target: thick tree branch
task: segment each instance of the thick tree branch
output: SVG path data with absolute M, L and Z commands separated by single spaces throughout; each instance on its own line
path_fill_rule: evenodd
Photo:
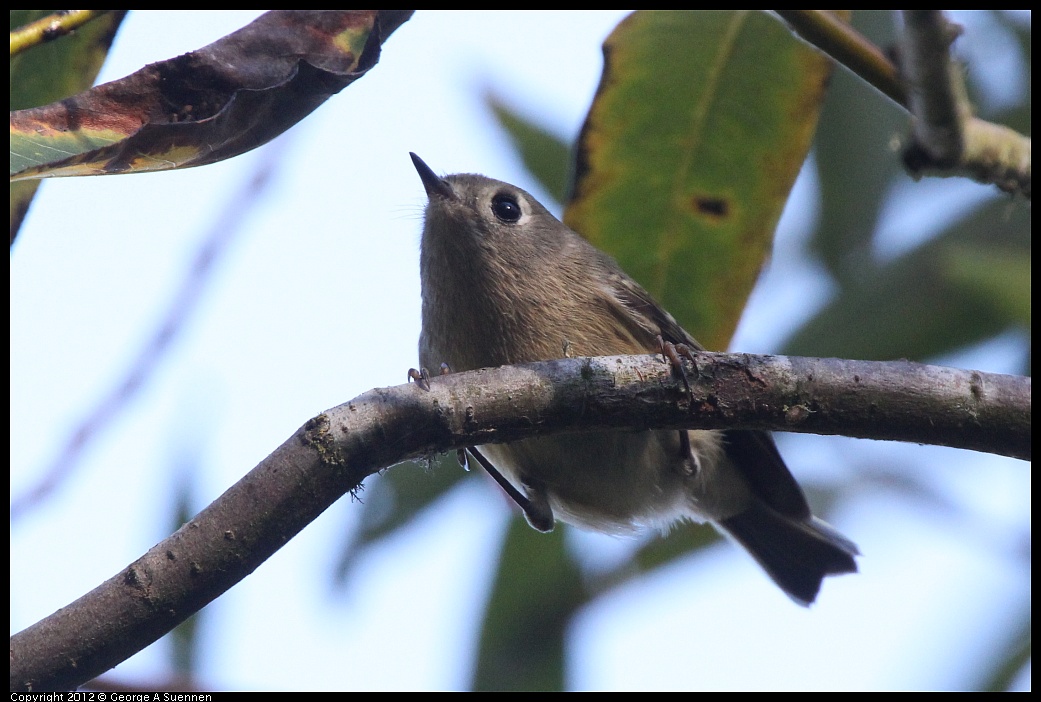
M 1029 459 L 1031 379 L 898 362 L 890 363 L 706 353 L 686 370 L 691 393 L 659 355 L 567 359 L 434 377 L 428 391 L 412 384 L 373 390 L 310 421 L 245 477 L 183 527 L 92 592 L 11 638 L 11 690 L 73 689 L 145 647 L 245 577 L 346 492 L 356 491 L 366 476 L 403 460 L 471 445 L 514 440 L 538 434 L 596 429 L 701 428 L 737 427 L 831 434 L 947 445 Z

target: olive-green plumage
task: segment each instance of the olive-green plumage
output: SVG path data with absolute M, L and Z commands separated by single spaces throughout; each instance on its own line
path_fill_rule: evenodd
M 659 339 L 700 349 L 696 341 L 610 258 L 558 220 L 524 190 L 477 174 L 438 176 L 413 153 L 413 159 L 428 196 L 421 247 L 422 326 L 419 348 L 420 364 L 427 369 L 447 366 L 456 371 L 573 356 L 651 353 L 659 351 Z M 766 432 L 657 430 L 637 432 L 611 431 L 541 437 L 480 448 L 500 473 L 528 499 L 524 510 L 531 525 L 544 531 L 551 529 L 555 519 L 607 533 L 627 533 L 644 526 L 664 529 L 681 518 L 710 522 L 745 548 L 787 594 L 802 605 L 814 601 L 824 576 L 856 571 L 856 545 L 813 516 L 803 494 Z

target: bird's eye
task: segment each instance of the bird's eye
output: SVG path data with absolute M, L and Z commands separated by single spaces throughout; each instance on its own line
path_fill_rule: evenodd
M 520 219 L 522 214 L 520 206 L 516 198 L 509 194 L 501 193 L 493 196 L 491 207 L 493 214 L 500 220 L 507 223 L 515 223 Z

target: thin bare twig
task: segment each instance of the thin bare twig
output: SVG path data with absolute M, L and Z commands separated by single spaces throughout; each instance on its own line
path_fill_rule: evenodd
M 904 148 L 904 163 L 913 175 L 965 176 L 984 183 L 991 183 L 1008 192 L 1031 197 L 1031 139 L 1012 130 L 974 117 L 965 86 L 961 68 L 950 56 L 950 46 L 960 33 L 960 28 L 949 22 L 940 10 L 905 10 L 901 44 L 901 68 L 909 89 L 909 105 L 914 118 L 910 143 Z
M 105 14 L 111 10 L 61 10 L 10 32 L 10 55 L 13 56 L 34 47 L 68 34 L 90 21 Z
M 10 511 L 11 522 L 17 520 L 48 496 L 74 472 L 85 448 L 111 424 L 160 367 L 181 331 L 196 313 L 223 255 L 237 236 L 241 233 L 249 211 L 261 201 L 263 193 L 277 171 L 286 147 L 286 137 L 282 136 L 265 149 L 256 169 L 235 193 L 230 196 L 223 211 L 203 239 L 192 264 L 155 330 L 130 366 L 125 375 L 82 419 L 72 431 L 56 458 L 49 464 L 36 484 L 12 500 Z
M 993 184 L 1005 191 L 1031 197 L 1031 139 L 1011 129 L 974 117 L 966 94 L 960 69 L 950 56 L 949 48 L 959 31 L 937 10 L 904 10 L 905 25 L 902 33 L 899 68 L 876 46 L 829 10 L 774 10 L 798 36 L 825 53 L 911 113 L 914 120 L 911 139 L 903 154 L 904 164 L 914 178 L 923 175 L 967 177 L 982 183 Z
M 774 10 L 796 34 L 853 72 L 902 107 L 907 107 L 907 93 L 897 68 L 877 46 L 848 24 L 826 10 Z

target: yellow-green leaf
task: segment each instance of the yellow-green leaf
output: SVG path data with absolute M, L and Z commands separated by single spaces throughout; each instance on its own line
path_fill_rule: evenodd
M 810 145 L 830 68 L 827 59 L 797 40 L 775 19 L 755 11 L 638 11 L 622 22 L 604 43 L 605 66 L 601 84 L 580 137 L 575 194 L 565 214 L 565 222 L 617 258 L 622 266 L 654 295 L 708 349 L 725 349 L 771 246 L 773 230 Z

